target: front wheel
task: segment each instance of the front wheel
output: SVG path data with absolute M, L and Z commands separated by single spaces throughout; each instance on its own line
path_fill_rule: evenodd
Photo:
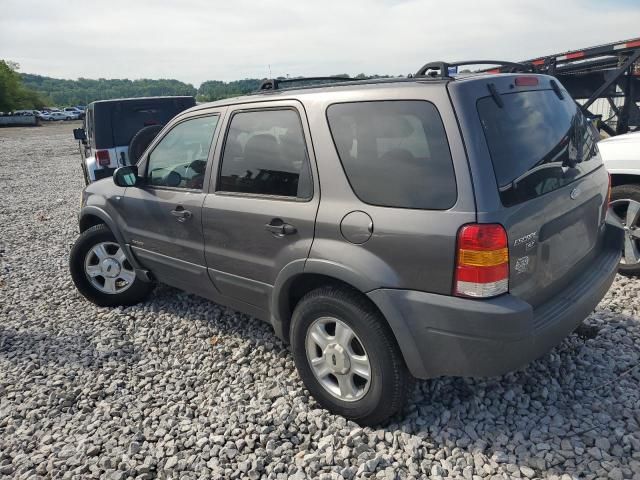
M 626 275 L 632 275 L 636 276 L 640 275 L 640 185 L 628 184 L 630 185 L 620 185 L 612 189 L 611 200 L 611 211 L 623 225 L 625 230 L 624 248 L 621 262 L 619 268 L 620 273 Z
M 413 386 L 413 378 L 407 369 L 392 332 L 381 315 L 369 301 L 357 292 L 331 286 L 327 286 L 313 291 L 303 297 L 294 310 L 290 335 L 295 364 L 304 383 L 316 400 L 327 409 L 363 425 L 377 425 L 401 410 Z
M 153 289 L 153 284 L 138 279 L 132 266 L 112 233 L 106 225 L 100 224 L 85 230 L 76 241 L 70 253 L 70 272 L 74 283 L 81 294 L 90 301 L 99 306 L 126 306 L 138 303 L 146 298 Z

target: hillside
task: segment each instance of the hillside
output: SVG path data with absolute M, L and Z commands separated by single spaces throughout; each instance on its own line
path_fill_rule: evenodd
M 38 93 L 44 98 L 49 99 L 52 105 L 61 106 L 87 104 L 93 101 L 106 99 L 168 95 L 189 95 L 196 96 L 198 101 L 205 102 L 246 94 L 258 89 L 262 79 L 246 79 L 227 82 L 216 80 L 205 81 L 197 88 L 190 84 L 172 79 L 142 79 L 138 80 L 120 79 L 90 79 L 80 78 L 76 80 L 60 79 L 38 75 L 21 73 L 21 78 L 25 87 Z M 360 74 L 354 78 L 364 78 L 365 74 Z M 343 73 L 339 76 L 349 76 Z M 384 77 L 375 74 L 374 77 Z

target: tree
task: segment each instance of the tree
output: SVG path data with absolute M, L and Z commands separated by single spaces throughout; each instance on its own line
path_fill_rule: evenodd
M 9 61 L 0 60 L 0 111 L 8 112 L 18 109 L 28 109 L 41 108 L 46 102 L 37 93 L 25 87 L 22 83 L 20 75 L 15 71 L 20 67 L 17 63 Z

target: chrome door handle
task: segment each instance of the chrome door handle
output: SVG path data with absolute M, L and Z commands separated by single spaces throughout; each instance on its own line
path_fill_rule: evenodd
M 171 213 L 179 222 L 183 222 L 192 217 L 192 213 L 189 211 L 181 207 L 176 207 L 176 209 L 171 211 Z
M 277 236 L 291 235 L 296 233 L 297 229 L 292 225 L 288 224 L 284 222 L 278 218 L 273 218 L 271 222 L 265 225 L 265 229 L 273 234 Z

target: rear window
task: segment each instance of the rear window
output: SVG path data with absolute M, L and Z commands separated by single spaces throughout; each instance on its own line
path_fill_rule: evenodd
M 327 109 L 327 116 L 332 136 L 346 175 L 356 195 L 366 203 L 383 206 L 422 209 L 447 209 L 453 206 L 457 197 L 455 177 L 451 156 L 442 120 L 434 105 L 425 101 L 374 101 L 334 104 Z
M 478 99 L 477 108 L 490 152 L 502 202 L 506 207 L 523 202 L 560 188 L 587 174 L 602 164 L 597 150 L 595 134 L 580 110 L 565 91 L 563 100 L 552 90 L 537 90 L 500 95 L 502 107 L 490 96 Z

